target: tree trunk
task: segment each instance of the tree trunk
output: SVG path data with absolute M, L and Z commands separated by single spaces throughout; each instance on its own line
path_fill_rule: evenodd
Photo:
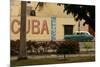
M 64 58 L 65 60 L 66 56 L 64 53 Z
M 26 50 L 27 52 L 26 45 L 26 1 L 21 1 L 21 18 L 20 31 L 20 42 L 19 55 L 18 59 L 26 59 L 27 58 L 27 54 Z

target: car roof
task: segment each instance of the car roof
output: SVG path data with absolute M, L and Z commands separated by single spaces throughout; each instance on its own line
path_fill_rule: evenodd
M 91 34 L 87 31 L 76 31 L 73 33 L 86 33 Z
M 78 33 L 83 32 L 89 33 L 87 32 L 89 31 L 76 31 L 74 32 L 80 32 Z

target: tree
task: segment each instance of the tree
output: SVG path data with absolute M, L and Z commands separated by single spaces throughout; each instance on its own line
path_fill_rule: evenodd
M 86 20 L 85 21 L 83 25 L 88 24 L 89 25 L 89 29 L 90 28 L 94 31 L 91 33 L 92 32 L 89 32 L 95 36 L 95 34 L 93 32 L 95 32 L 95 6 L 91 5 L 92 6 L 88 5 L 77 5 L 67 4 L 63 4 L 64 6 L 64 12 L 66 12 L 66 14 L 72 14 L 72 15 L 76 21 Z M 62 4 L 57 4 L 60 5 Z
M 72 14 L 76 21 L 84 19 L 82 20 L 85 20 L 84 25 L 87 24 L 95 31 L 95 6 L 79 5 L 68 5 L 64 4 L 64 12 L 66 12 L 68 14 L 72 13 Z
M 19 55 L 18 60 L 25 59 L 27 59 L 27 55 L 26 44 L 26 4 L 27 6 L 26 1 L 21 1 L 21 22 L 20 27 L 21 25 L 20 32 L 20 42 Z

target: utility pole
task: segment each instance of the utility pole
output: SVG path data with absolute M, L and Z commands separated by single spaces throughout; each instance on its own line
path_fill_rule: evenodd
M 20 60 L 23 59 L 27 59 L 27 54 L 26 41 L 26 8 L 27 2 L 25 1 L 21 1 L 21 16 L 20 20 L 21 18 L 20 29 L 20 44 L 19 51 L 19 55 L 18 59 Z

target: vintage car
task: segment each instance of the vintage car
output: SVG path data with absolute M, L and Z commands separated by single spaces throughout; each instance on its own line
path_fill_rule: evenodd
M 64 39 L 67 40 L 74 40 L 82 42 L 85 41 L 94 41 L 94 37 L 88 32 L 84 31 L 77 31 L 72 34 L 70 35 L 64 35 Z

